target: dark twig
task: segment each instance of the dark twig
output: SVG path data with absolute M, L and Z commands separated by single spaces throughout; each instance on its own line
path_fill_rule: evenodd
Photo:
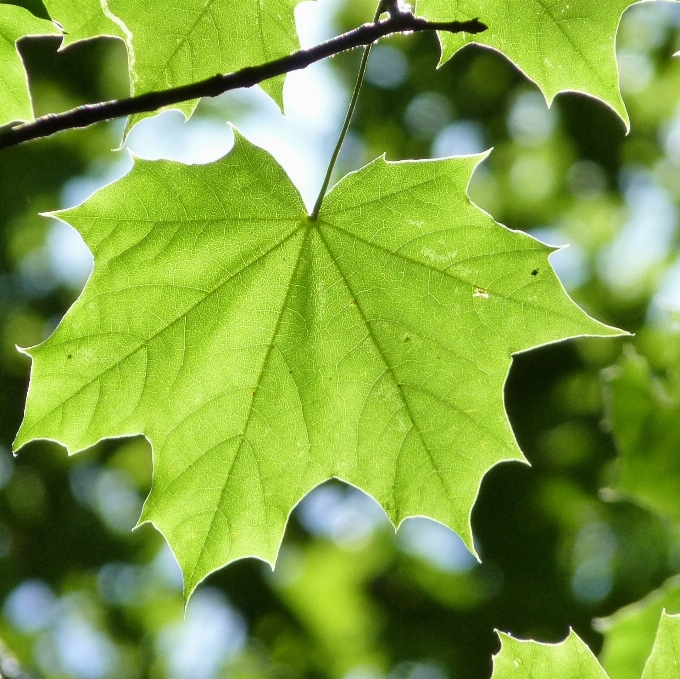
M 363 45 L 369 45 L 390 34 L 396 33 L 439 30 L 448 32 L 477 34 L 488 28 L 477 19 L 463 22 L 430 22 L 405 12 L 393 14 L 379 22 L 366 24 L 311 48 L 299 50 L 287 56 L 256 66 L 249 67 L 224 75 L 217 75 L 202 81 L 161 91 L 148 93 L 128 98 L 86 105 L 62 113 L 45 115 L 30 123 L 22 124 L 0 131 L 0 149 L 11 147 L 27 141 L 48 136 L 61 131 L 88 126 L 103 121 L 134 114 L 152 112 L 171 105 L 204 97 L 215 97 L 229 90 L 253 86 L 273 77 L 304 68 L 320 60 Z

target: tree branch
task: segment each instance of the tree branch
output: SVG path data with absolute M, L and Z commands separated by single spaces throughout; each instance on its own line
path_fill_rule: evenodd
M 375 23 L 368 23 L 309 49 L 301 49 L 287 56 L 256 66 L 249 67 L 224 75 L 217 75 L 198 82 L 161 91 L 148 93 L 123 99 L 85 105 L 62 113 L 45 115 L 31 122 L 0 130 L 0 150 L 28 141 L 49 136 L 61 131 L 88 126 L 103 121 L 134 114 L 152 112 L 171 105 L 203 97 L 214 97 L 230 90 L 252 86 L 273 77 L 304 68 L 320 60 L 363 45 L 369 45 L 390 34 L 396 33 L 439 30 L 448 32 L 478 34 L 488 27 L 477 19 L 463 22 L 431 22 L 408 13 L 394 13 L 387 18 Z

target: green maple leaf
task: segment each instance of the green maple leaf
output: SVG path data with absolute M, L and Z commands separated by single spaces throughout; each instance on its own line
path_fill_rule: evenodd
M 417 0 L 417 14 L 431 20 L 462 20 L 477 17 L 488 26 L 488 30 L 478 35 L 439 33 L 442 52 L 441 63 L 446 61 L 467 44 L 473 43 L 490 47 L 504 54 L 541 89 L 549 106 L 559 92 L 576 91 L 598 98 L 612 108 L 629 128 L 629 119 L 618 87 L 618 73 L 615 52 L 615 39 L 622 12 L 635 1 L 633 0 Z
M 0 125 L 16 121 L 32 121 L 34 117 L 28 82 L 23 62 L 16 45 L 20 38 L 30 35 L 62 35 L 57 27 L 51 22 L 36 17 L 24 8 L 6 4 L 0 4 Z
M 614 675 L 608 675 L 587 646 L 572 630 L 564 641 L 557 644 L 546 644 L 533 641 L 521 641 L 501 633 L 501 651 L 494 658 L 494 668 L 492 679 L 551 679 L 556 676 L 562 679 L 619 679 Z M 677 679 L 680 662 L 680 616 L 669 616 L 663 611 L 660 621 L 657 615 L 658 628 L 652 651 L 648 658 L 641 676 L 638 672 L 635 679 Z
M 551 679 L 555 677 L 562 679 L 609 679 L 589 647 L 571 630 L 566 639 L 556 645 L 528 640 L 519 640 L 503 633 L 499 634 L 501 642 L 501 649 L 497 655 L 493 657 L 493 670 L 492 679 Z
M 654 377 L 646 360 L 634 352 L 631 347 L 621 358 L 609 378 L 609 391 L 608 416 L 619 453 L 616 465 L 612 489 L 625 494 L 643 506 L 675 521 L 680 521 L 680 409 L 680 360 L 670 366 L 668 378 L 664 384 Z
M 153 12 L 149 12 L 147 3 L 137 0 L 44 0 L 48 11 L 65 29 L 64 47 L 74 42 L 99 36 L 114 36 L 125 40 L 128 51 L 132 93 L 136 95 L 174 87 L 272 60 L 288 54 L 299 48 L 294 21 L 294 7 L 301 0 L 184 0 L 180 9 L 173 0 L 155 0 Z M 281 107 L 284 76 L 263 82 L 261 86 Z M 195 109 L 197 101 L 188 101 L 172 106 L 189 117 Z M 154 114 L 141 114 L 130 117 L 127 130 L 142 119 Z
M 270 155 L 237 136 L 234 151 L 218 162 L 204 166 L 138 161 L 128 176 L 96 194 L 82 206 L 58 215 L 78 229 L 95 256 L 95 270 L 84 291 L 48 341 L 28 351 L 34 362 L 26 411 L 15 447 L 37 438 L 56 439 L 74 453 L 106 437 L 144 433 L 153 444 L 154 481 L 141 518 L 161 529 L 183 567 L 187 596 L 204 576 L 234 559 L 252 555 L 274 563 L 291 509 L 311 488 L 334 476 L 375 496 L 395 525 L 410 515 L 428 515 L 457 531 L 472 550 L 469 517 L 483 474 L 501 460 L 523 460 L 506 418 L 502 392 L 513 353 L 572 336 L 621 334 L 590 318 L 569 299 L 547 261 L 552 249 L 527 235 L 504 228 L 469 202 L 465 192 L 471 173 L 483 156 L 390 164 L 381 158 L 342 180 L 327 196 L 317 222 L 309 219 L 297 190 Z
M 662 614 L 652 652 L 645 666 L 641 679 L 676 679 L 680 670 L 680 615 L 670 616 L 664 610 Z
M 260 64 L 286 55 L 299 49 L 294 18 L 294 8 L 301 0 L 184 0 L 179 9 L 176 0 L 154 0 L 153 11 L 149 11 L 147 0 L 108 0 L 109 11 L 118 18 L 126 32 L 132 93 L 136 95 L 169 88 L 201 80 L 219 73 L 225 73 Z M 261 86 L 281 107 L 284 77 L 280 76 L 262 83 Z M 171 107 L 181 110 L 188 118 L 193 112 L 198 102 L 188 101 Z M 130 118 L 127 129 L 131 127 L 149 114 L 139 114 Z
M 595 620 L 596 629 L 604 635 L 604 643 L 601 655 L 601 663 L 612 679 L 639 679 L 653 649 L 660 617 L 664 610 L 672 614 L 680 614 L 680 577 L 676 576 L 667 581 L 662 587 L 651 593 L 642 600 L 625 607 L 607 618 Z
M 125 40 L 126 36 L 125 30 L 120 21 L 109 11 L 107 1 L 97 0 L 42 0 L 50 16 L 61 24 L 64 30 L 62 49 L 75 42 L 102 36 L 118 37 Z

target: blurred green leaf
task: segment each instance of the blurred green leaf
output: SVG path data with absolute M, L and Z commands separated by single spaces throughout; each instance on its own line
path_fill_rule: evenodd
M 366 596 L 365 583 L 378 572 L 386 560 L 383 550 L 369 543 L 368 548 L 347 550 L 325 542 L 319 542 L 298 553 L 294 551 L 283 553 L 274 576 L 277 589 L 318 641 L 324 651 L 326 668 L 330 674 L 341 677 L 357 667 L 385 672 L 385 660 L 378 646 L 379 619 L 376 608 Z
M 615 368 L 609 371 L 609 400 L 608 415 L 620 455 L 616 463 L 612 489 L 627 494 L 641 505 L 677 521 L 680 519 L 680 365 L 670 365 L 668 380 L 663 383 L 654 376 L 646 359 L 637 354 L 630 345 L 620 359 Z

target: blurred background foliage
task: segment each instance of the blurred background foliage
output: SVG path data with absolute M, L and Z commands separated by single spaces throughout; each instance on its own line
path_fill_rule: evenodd
M 305 498 L 291 518 L 276 570 L 253 560 L 238 562 L 210 577 L 197 591 L 184 616 L 179 567 L 161 537 L 148 525 L 131 532 L 151 483 L 150 449 L 144 439 L 108 441 L 70 459 L 55 443 L 32 443 L 14 459 L 9 450 L 21 418 L 30 362 L 14 346 L 31 346 L 47 337 L 82 287 L 92 262 L 71 227 L 38 215 L 75 204 L 130 169 L 130 154 L 119 150 L 122 121 L 66 133 L 0 153 L 0 674 L 9 677 L 96 679 L 344 678 L 349 679 L 480 679 L 491 675 L 491 655 L 500 648 L 494 629 L 544 641 L 560 641 L 571 626 L 599 654 L 615 679 L 633 678 L 661 605 L 680 606 L 677 580 L 635 607 L 614 612 L 646 596 L 680 571 L 679 355 L 680 58 L 680 4 L 657 2 L 637 5 L 625 12 L 617 42 L 622 88 L 633 126 L 629 135 L 611 109 L 581 95 L 561 94 L 549 110 L 537 89 L 498 53 L 469 46 L 439 70 L 436 37 L 422 34 L 385 39 L 373 50 L 358 110 L 337 170 L 337 178 L 385 152 L 390 161 L 493 151 L 475 173 L 469 195 L 500 222 L 563 248 L 551 261 L 572 296 L 595 317 L 636 334 L 627 340 L 574 340 L 516 356 L 506 387 L 505 400 L 519 443 L 532 465 L 500 464 L 486 475 L 472 518 L 480 565 L 450 530 L 426 519 L 408 519 L 396 534 L 379 507 L 359 491 L 335 481 L 322 485 Z M 190 122 L 171 112 L 138 125 L 125 145 L 139 155 L 205 163 L 229 151 L 232 120 L 254 141 L 273 151 L 312 203 L 342 118 L 361 55 L 355 51 L 288 78 L 285 119 L 258 91 L 232 93 L 202 104 Z M 40 38 L 20 42 L 38 115 L 128 94 L 125 47 L 115 39 L 91 40 L 58 52 L 58 39 Z M 304 45 L 368 21 L 374 9 L 369 0 L 321 0 L 309 9 L 304 2 L 297 15 Z M 48 17 L 40 0 L 15 1 L 40 16 Z

